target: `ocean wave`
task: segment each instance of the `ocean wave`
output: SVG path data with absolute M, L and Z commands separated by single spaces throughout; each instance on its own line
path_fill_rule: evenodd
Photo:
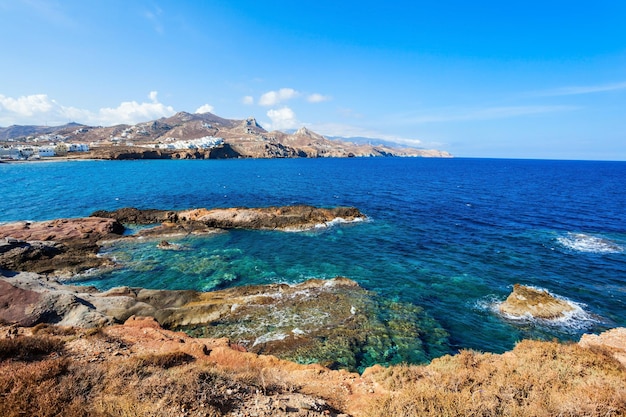
M 286 232 L 309 233 L 319 231 L 331 228 L 335 226 L 342 225 L 346 225 L 364 222 L 370 221 L 370 218 L 356 218 L 350 220 L 338 217 L 334 219 L 327 222 L 317 223 L 311 227 L 305 228 L 286 228 L 282 230 Z
M 600 236 L 595 236 L 583 233 L 572 233 L 570 232 L 565 235 L 557 237 L 557 242 L 569 249 L 580 252 L 593 253 L 621 253 L 625 250 L 622 246 L 607 238 Z

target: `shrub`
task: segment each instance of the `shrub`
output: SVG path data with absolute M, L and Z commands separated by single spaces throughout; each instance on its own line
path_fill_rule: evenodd
M 20 336 L 20 337 L 9 339 L 0 339 L 0 360 L 4 360 L 8 359 L 29 360 L 36 359 L 42 356 L 57 352 L 62 352 L 65 343 L 60 339 L 48 336 Z

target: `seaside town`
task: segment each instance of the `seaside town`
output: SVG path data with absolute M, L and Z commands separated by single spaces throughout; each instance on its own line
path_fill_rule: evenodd
M 91 148 L 103 145 L 103 142 L 77 143 L 69 142 L 67 137 L 56 134 L 47 134 L 34 137 L 27 137 L 23 142 L 13 143 L 15 140 L 8 140 L 6 144 L 0 148 L 0 160 L 11 160 L 15 161 L 38 160 L 45 158 L 60 156 L 66 156 L 74 153 L 89 152 Z M 218 137 L 208 136 L 196 139 L 188 140 L 182 140 L 175 138 L 166 138 L 160 143 L 136 145 L 128 139 L 128 132 L 124 131 L 120 136 L 111 137 L 108 144 L 115 146 L 120 145 L 131 146 L 139 146 L 143 148 L 161 149 L 168 150 L 196 150 L 201 149 L 205 150 L 214 148 L 223 144 L 223 139 Z M 82 128 L 73 133 L 85 133 L 79 131 L 87 129 Z
M 88 126 L 71 122 L 61 126 L 18 126 L 0 127 L 0 161 L 30 161 L 54 158 L 79 159 L 202 159 L 229 158 L 370 157 L 390 156 L 409 157 L 452 157 L 447 151 L 412 148 L 374 139 L 364 143 L 355 143 L 353 138 L 330 139 L 303 127 L 291 132 L 275 131 L 268 132 L 252 117 L 242 120 L 225 119 L 210 113 L 198 114 L 179 112 L 172 116 L 131 125 L 101 126 Z

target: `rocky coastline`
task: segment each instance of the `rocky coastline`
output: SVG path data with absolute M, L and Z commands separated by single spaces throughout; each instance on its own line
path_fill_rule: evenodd
M 129 415 L 284 416 L 493 415 L 624 415 L 626 407 L 626 331 L 617 328 L 599 335 L 585 335 L 578 344 L 524 341 L 502 356 L 469 351 L 447 356 L 448 333 L 416 306 L 382 301 L 349 278 L 339 277 L 329 280 L 309 280 L 296 285 L 245 286 L 210 292 L 161 290 L 121 287 L 102 292 L 93 287 L 70 285 L 61 281 L 87 269 L 113 266 L 113 261 L 97 254 L 105 241 L 151 237 L 165 250 L 183 250 L 166 240 L 171 235 L 217 233 L 236 228 L 267 230 L 302 230 L 367 219 L 358 209 L 342 207 L 329 209 L 304 206 L 286 207 L 168 210 L 126 208 L 113 211 L 97 211 L 91 217 L 37 222 L 18 222 L 0 225 L 0 381 L 0 415 L 14 415 L 19 409 L 33 415 L 117 415 L 127 406 Z M 556 321 L 571 311 L 573 305 L 547 292 L 518 284 L 498 309 L 506 317 L 530 317 Z M 62 390 L 37 391 L 48 384 L 60 384 L 75 394 L 69 399 L 62 397 Z M 152 225 L 133 235 L 125 235 L 125 224 Z M 423 364 L 436 357 L 429 365 L 403 365 L 393 355 Z M 32 410 L 47 406 L 51 414 Z M 384 369 L 376 363 L 398 364 Z M 439 343 L 441 351 L 427 351 Z M 152 392 L 138 387 L 153 386 Z
M 204 208 L 176 211 L 128 208 L 111 211 L 99 211 L 86 218 L 62 219 L 37 222 L 17 222 L 0 225 L 0 269 L 38 273 L 52 276 L 65 277 L 93 268 L 112 266 L 113 262 L 109 258 L 97 256 L 103 241 L 150 236 L 156 238 L 193 234 L 215 233 L 224 230 L 240 228 L 263 230 L 304 230 L 320 227 L 327 227 L 334 221 L 352 222 L 365 220 L 366 216 L 357 209 L 349 207 L 321 208 L 303 205 L 282 207 L 209 209 Z M 124 236 L 124 224 L 149 225 L 155 226 L 142 231 L 133 236 Z

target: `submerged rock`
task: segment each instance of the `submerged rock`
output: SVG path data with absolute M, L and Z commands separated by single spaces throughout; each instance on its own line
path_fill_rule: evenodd
M 161 250 L 178 251 L 183 250 L 183 248 L 180 244 L 172 243 L 166 240 L 162 240 L 156 247 Z
M 167 327 L 184 331 L 191 335 L 201 337 L 229 337 L 232 341 L 254 353 L 269 354 L 301 363 L 320 363 L 328 367 L 361 370 L 376 363 L 391 364 L 403 362 L 422 363 L 447 352 L 447 333 L 418 306 L 380 300 L 372 293 L 362 288 L 355 282 L 345 278 L 336 278 L 331 280 L 310 280 L 294 286 L 277 285 L 241 287 L 201 294 L 201 300 L 189 305 L 196 313 L 187 312 L 183 321 L 171 314 Z M 195 322 L 184 323 L 195 315 Z
M 546 291 L 518 284 L 515 284 L 513 291 L 503 303 L 499 307 L 500 312 L 509 316 L 516 317 L 529 317 L 544 319 L 555 319 L 564 318 L 567 313 L 573 312 L 576 309 L 567 301 L 557 298 Z
M 132 316 L 146 316 L 155 318 L 164 328 L 185 332 L 196 337 L 229 338 L 233 344 L 252 352 L 272 355 L 302 363 L 317 362 L 333 368 L 362 369 L 375 363 L 390 364 L 403 362 L 422 363 L 447 352 L 447 333 L 418 306 L 382 301 L 353 281 L 342 277 L 329 280 L 310 280 L 297 285 L 276 284 L 261 286 L 246 286 L 205 293 L 192 291 L 152 290 L 138 288 L 120 287 L 101 293 L 91 287 L 67 286 L 31 273 L 23 273 L 11 278 L 0 278 L 0 290 L 5 296 L 0 299 L 0 321 L 25 325 L 45 323 L 91 327 L 114 323 L 122 323 Z
M 51 274 L 58 276 L 66 276 L 92 268 L 110 266 L 114 263 L 109 259 L 97 256 L 102 240 L 121 239 L 126 227 L 121 223 L 157 226 L 139 231 L 134 237 L 152 237 L 160 239 L 183 235 L 216 233 L 226 229 L 305 230 L 328 225 L 338 221 L 352 222 L 367 218 L 358 209 L 350 207 L 339 207 L 330 209 L 299 205 L 295 206 L 258 208 L 197 209 L 177 211 L 125 208 L 113 211 L 97 211 L 87 218 L 75 218 L 36 222 L 18 222 L 0 225 L 0 269 Z M 183 249 L 172 244 L 159 246 L 162 249 Z

